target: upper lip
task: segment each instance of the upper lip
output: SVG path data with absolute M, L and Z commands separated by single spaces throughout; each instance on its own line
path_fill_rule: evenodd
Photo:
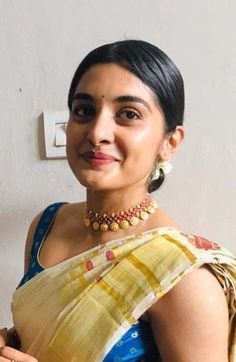
M 85 151 L 87 152 L 82 152 L 81 155 L 83 157 L 91 159 L 96 159 L 113 160 L 117 160 L 117 158 L 111 155 L 103 153 L 104 152 L 92 151 Z

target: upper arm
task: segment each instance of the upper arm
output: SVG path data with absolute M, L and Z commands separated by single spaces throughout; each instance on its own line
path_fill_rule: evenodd
M 33 220 L 30 225 L 27 235 L 25 246 L 25 250 L 24 265 L 24 273 L 26 273 L 28 269 L 30 261 L 31 250 L 32 246 L 33 238 L 35 231 L 39 221 L 42 214 L 42 212 L 40 212 Z
M 154 336 L 163 362 L 203 362 L 228 362 L 228 308 L 225 296 L 219 283 L 207 268 L 203 267 L 185 276 L 175 287 L 149 309 L 148 313 L 151 323 Z

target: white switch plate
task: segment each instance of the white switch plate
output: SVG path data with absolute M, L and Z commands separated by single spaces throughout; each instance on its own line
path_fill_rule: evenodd
M 56 146 L 56 130 L 58 129 L 58 125 L 65 125 L 65 129 L 66 131 L 66 126 L 68 122 L 69 116 L 69 111 L 50 111 L 48 110 L 43 112 L 44 128 L 45 147 L 46 151 L 46 158 L 49 159 L 62 158 L 66 158 L 66 146 L 59 146 L 61 147 Z

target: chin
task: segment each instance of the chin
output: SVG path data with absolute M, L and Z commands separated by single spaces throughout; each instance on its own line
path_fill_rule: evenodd
M 95 177 L 90 177 L 87 175 L 76 175 L 75 173 L 75 176 L 81 185 L 88 189 L 92 191 L 105 191 L 114 190 L 114 188 L 118 188 L 117 182 L 114 182 L 118 180 L 111 179 L 113 180 L 108 180 L 103 176 L 102 175 Z

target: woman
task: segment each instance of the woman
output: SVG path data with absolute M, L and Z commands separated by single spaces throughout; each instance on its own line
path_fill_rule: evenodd
M 68 101 L 70 116 L 67 131 L 67 155 L 69 164 L 76 178 L 87 190 L 86 202 L 70 204 L 62 203 L 51 205 L 34 219 L 29 230 L 26 245 L 25 274 L 13 298 L 12 308 L 15 327 L 21 341 L 21 351 L 8 347 L 2 348 L 0 361 L 12 360 L 50 362 L 71 361 L 134 361 L 219 362 L 236 361 L 234 350 L 235 330 L 235 260 L 229 252 L 205 239 L 186 234 L 155 202 L 149 194 L 160 186 L 170 168 L 168 161 L 177 151 L 184 137 L 183 119 L 184 107 L 184 90 L 182 77 L 174 64 L 161 50 L 144 41 L 127 40 L 102 46 L 89 53 L 78 67 L 71 84 Z

